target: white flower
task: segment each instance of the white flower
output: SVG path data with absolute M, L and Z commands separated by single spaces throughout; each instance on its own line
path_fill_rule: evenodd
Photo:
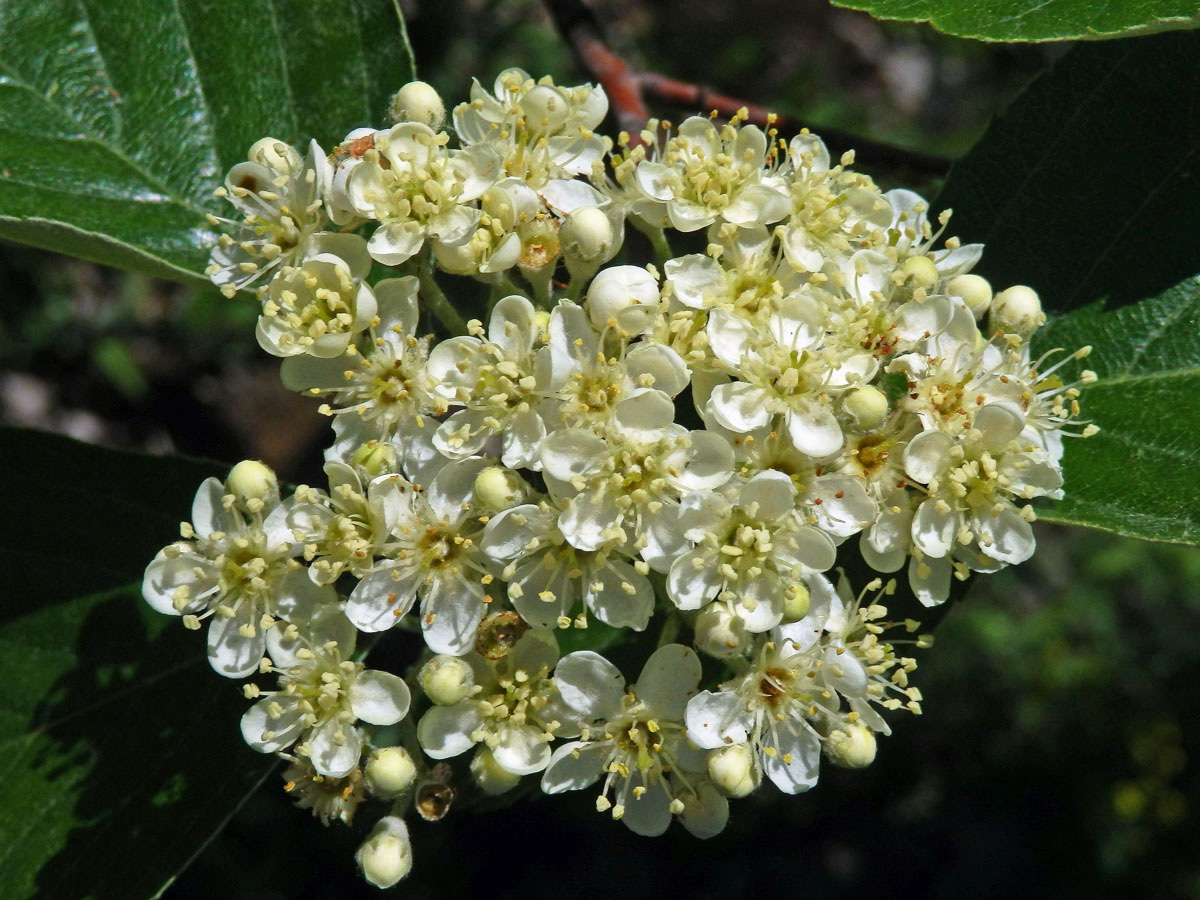
M 558 659 L 557 643 L 551 633 L 528 631 L 516 644 L 512 651 L 497 661 L 486 660 L 476 654 L 466 657 L 475 672 L 476 688 L 469 697 L 454 705 L 432 707 L 421 717 L 416 734 L 427 756 L 439 760 L 457 756 L 478 744 L 483 743 L 498 766 L 512 775 L 521 776 L 543 771 L 551 757 L 550 741 L 565 733 L 578 734 L 578 726 L 571 730 L 563 717 L 570 712 L 557 698 L 557 690 L 550 676 Z
M 515 610 L 534 628 L 566 627 L 571 624 L 571 617 L 581 597 L 585 608 L 607 625 L 642 631 L 648 623 L 654 607 L 654 590 L 647 577 L 648 569 L 646 562 L 630 560 L 621 540 L 593 551 L 581 550 L 568 543 L 557 525 L 562 508 L 545 501 L 513 507 L 489 519 L 481 545 L 491 558 L 508 563 L 501 576 L 508 582 L 508 597 Z
M 465 243 L 434 242 L 435 255 L 440 267 L 451 273 L 465 275 L 486 275 L 507 270 L 519 262 L 522 251 L 522 240 L 519 231 L 520 226 L 535 219 L 541 207 L 538 196 L 521 179 L 505 178 L 486 190 L 480 199 L 481 213 L 477 228 Z
M 473 79 L 469 102 L 457 105 L 453 113 L 455 128 L 463 147 L 487 146 L 502 157 L 502 168 L 507 175 L 518 177 L 534 188 L 541 188 L 551 179 L 591 174 L 612 143 L 606 138 L 593 132 L 608 112 L 608 101 L 601 86 L 587 84 L 571 87 L 556 86 L 548 76 L 535 82 L 524 70 L 513 68 L 500 73 L 495 82 L 493 94 L 489 94 Z
M 789 639 L 787 630 L 777 631 L 761 642 L 749 669 L 714 691 L 699 692 L 688 704 L 686 718 L 689 738 L 699 747 L 711 750 L 733 745 L 747 745 L 754 750 L 760 769 L 785 794 L 809 790 L 817 782 L 822 742 L 854 723 L 863 723 L 877 732 L 890 733 L 886 722 L 874 708 L 877 704 L 891 710 L 903 706 L 919 714 L 920 691 L 908 687 L 907 674 L 917 667 L 914 660 L 896 657 L 893 646 L 876 637 L 889 623 L 879 624 L 888 611 L 876 601 L 863 608 L 859 599 L 846 597 L 844 584 L 821 614 L 825 630 L 817 641 Z
M 181 527 L 185 540 L 166 546 L 146 569 L 142 589 L 144 599 L 158 612 L 183 616 L 186 626 L 199 629 L 201 619 L 211 618 L 208 634 L 208 658 L 214 669 L 225 677 L 241 678 L 255 671 L 265 651 L 267 634 L 276 627 L 276 619 L 305 619 L 315 608 L 337 601 L 333 589 L 316 585 L 295 558 L 302 551 L 286 526 L 287 507 L 279 505 L 278 495 L 242 502 L 219 480 L 211 477 L 199 487 L 192 509 L 192 522 Z
M 358 583 L 349 597 L 345 613 L 360 631 L 377 632 L 391 628 L 412 606 L 418 596 L 421 602 L 421 626 L 427 645 L 438 654 L 463 655 L 474 645 L 477 627 L 485 612 L 486 587 L 494 580 L 478 542 L 483 530 L 473 499 L 475 478 L 489 463 L 483 459 L 470 459 L 445 465 L 424 492 L 396 476 L 380 480 L 378 489 L 391 491 L 385 502 L 386 531 L 375 569 Z
M 733 453 L 723 437 L 706 431 L 690 431 L 674 423 L 674 404 L 669 396 L 655 389 L 643 389 L 616 404 L 609 426 L 601 436 L 583 429 L 566 428 L 550 433 L 540 446 L 543 469 L 552 497 L 567 499 L 557 525 L 567 541 L 580 550 L 598 550 L 614 541 L 628 541 L 651 567 L 663 572 L 686 545 L 677 521 L 679 497 L 688 490 L 710 490 L 723 484 L 732 475 Z
M 703 757 L 689 746 L 682 721 L 688 700 L 695 693 L 702 669 L 694 652 L 682 645 L 670 644 L 656 650 L 646 662 L 635 686 L 623 691 L 624 679 L 613 665 L 595 652 L 579 651 L 562 658 L 554 673 L 562 700 L 583 719 L 598 723 L 583 730 L 581 738 L 556 748 L 542 778 L 542 789 L 549 794 L 586 788 L 604 779 L 596 807 L 623 821 L 633 832 L 651 837 L 664 833 L 673 814 L 679 815 L 694 807 L 693 815 L 681 818 L 685 826 L 703 824 L 698 835 L 708 837 L 721 831 L 728 816 L 727 800 L 703 786 L 708 779 Z
M 1018 507 L 1013 501 L 1049 495 L 1061 488 L 1062 476 L 1041 448 L 1020 439 L 1026 422 L 1018 407 L 1005 401 L 983 405 L 974 415 L 971 428 L 956 438 L 942 431 L 925 431 L 913 438 L 904 449 L 905 471 L 912 480 L 926 486 L 927 498 L 916 508 L 911 527 L 913 543 L 925 557 L 940 559 L 974 551 L 1001 565 L 1021 563 L 1032 555 L 1035 543 L 1030 523 L 1034 517 L 1032 507 Z
M 217 194 L 232 202 L 240 217 L 236 223 L 210 215 L 209 223 L 237 225 L 235 235 L 221 235 L 205 273 L 227 298 L 270 275 L 278 268 L 297 265 L 308 252 L 307 242 L 327 223 L 321 200 L 331 178 L 330 166 L 317 142 L 312 142 L 303 160 L 295 149 L 270 137 L 255 142 L 249 153 L 249 160 L 233 166 Z
M 501 461 L 509 467 L 537 467 L 537 447 L 547 431 L 538 409 L 548 366 L 534 306 L 524 297 L 510 296 L 499 301 L 493 309 L 485 341 L 481 327 L 473 335 L 455 337 L 438 344 L 429 356 L 426 373 L 433 389 L 448 402 L 464 405 L 437 428 L 433 444 L 448 458 L 459 459 L 479 452 L 493 436 L 501 437 Z
M 743 226 L 772 224 L 786 216 L 788 209 L 786 185 L 773 171 L 776 152 L 761 129 L 753 125 L 742 125 L 739 116 L 719 128 L 707 117 L 690 117 L 680 125 L 675 135 L 667 140 L 660 156 L 637 163 L 633 181 L 645 199 L 661 207 L 660 217 L 678 230 L 686 232 L 696 231 L 720 220 Z
M 850 385 L 870 381 L 878 367 L 872 354 L 826 344 L 822 306 L 811 296 L 799 292 L 787 298 L 769 319 L 767 333 L 723 309 L 712 309 L 707 324 L 708 339 L 714 354 L 737 379 L 712 388 L 705 410 L 723 427 L 740 434 L 762 429 L 779 416 L 796 450 L 817 459 L 829 457 L 843 449 L 843 432 L 833 407 L 833 397 Z
M 366 333 L 371 343 L 361 352 L 323 360 L 308 355 L 286 358 L 281 365 L 281 379 L 289 389 L 330 398 L 322 411 L 335 417 L 335 429 L 346 436 L 344 457 L 348 459 L 367 442 L 395 443 L 402 461 L 409 464 L 423 431 L 431 441 L 435 423 L 426 419 L 444 413 L 447 405 L 431 388 L 424 371 L 430 341 L 414 336 L 418 324 L 417 279 L 410 276 L 378 282 L 375 288 L 378 315 Z
M 298 265 L 282 267 L 274 276 L 262 301 L 262 313 L 258 320 L 256 336 L 261 347 L 273 356 L 286 357 L 307 354 L 322 358 L 332 358 L 344 354 L 354 338 L 371 324 L 377 312 L 376 296 L 363 279 L 369 270 L 370 261 L 361 238 L 351 234 L 326 233 L 308 243 L 309 254 Z
M 358 215 L 381 223 L 367 243 L 372 258 L 386 265 L 400 265 L 419 251 L 428 235 L 450 246 L 467 242 L 479 223 L 480 209 L 466 205 L 477 198 L 497 180 L 497 159 L 485 152 L 448 151 L 445 146 L 448 137 L 420 123 L 406 122 L 375 134 L 372 146 L 345 176 L 345 192 L 349 203 Z
M 696 610 L 717 599 L 742 620 L 749 632 L 764 632 L 778 625 L 783 618 L 788 592 L 794 591 L 803 576 L 829 569 L 837 558 L 835 544 L 823 531 L 803 523 L 794 504 L 795 490 L 787 474 L 766 470 L 726 493 L 696 492 L 684 497 L 679 523 L 686 537 L 698 545 L 672 562 L 667 582 L 668 596 L 682 610 Z
M 365 740 L 356 720 L 378 725 L 392 725 L 407 715 L 411 694 L 401 677 L 382 671 L 368 669 L 351 659 L 356 631 L 335 606 L 317 615 L 303 631 L 293 625 L 273 633 L 270 652 L 274 671 L 279 677 L 279 690 L 267 693 L 241 718 L 242 735 L 250 746 L 262 753 L 279 752 L 295 745 L 294 753 L 309 760 L 318 774 L 343 778 L 358 766 Z

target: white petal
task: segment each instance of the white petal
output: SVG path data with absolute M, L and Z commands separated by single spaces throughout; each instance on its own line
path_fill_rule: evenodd
M 591 742 L 571 741 L 557 748 L 553 753 L 541 781 L 541 788 L 547 795 L 586 788 L 597 781 L 601 777 L 608 755 L 613 748 L 606 742 Z
M 680 610 L 697 610 L 711 601 L 720 590 L 723 583 L 715 551 L 703 546 L 678 557 L 671 565 L 667 580 L 668 596 Z
M 689 700 L 686 709 L 686 721 L 689 739 L 702 749 L 713 749 L 730 743 L 745 743 L 748 739 L 747 725 L 749 717 L 745 706 L 735 693 L 728 691 L 703 691 Z
M 700 662 L 694 651 L 680 644 L 668 644 L 657 649 L 646 662 L 640 674 L 635 690 L 636 694 L 656 714 L 671 720 L 683 720 L 687 703 L 696 690 L 701 674 Z
M 625 357 L 625 367 L 630 379 L 635 385 L 652 387 L 673 398 L 689 384 L 689 372 L 686 364 L 676 351 L 664 345 L 651 342 L 641 342 L 630 349 Z
M 952 571 L 952 562 L 950 557 L 938 558 L 929 558 L 916 551 L 910 561 L 908 570 L 911 589 L 924 606 L 933 606 L 942 603 L 948 598 Z
M 1030 558 L 1035 550 L 1036 542 L 1030 523 L 1023 518 L 1015 506 L 1008 505 L 998 514 L 979 515 L 976 520 L 980 538 L 980 548 L 983 553 L 996 560 L 1011 564 L 1018 564 Z
M 373 259 L 385 265 L 393 266 L 401 264 L 413 256 L 423 245 L 425 237 L 424 231 L 414 222 L 397 222 L 382 225 L 376 230 L 368 241 L 368 249 Z
M 625 810 L 621 821 L 634 833 L 648 837 L 658 836 L 665 832 L 669 826 L 672 817 L 669 809 L 671 800 L 664 783 L 659 779 L 647 785 L 640 773 L 634 773 L 629 780 L 631 787 L 645 786 L 646 790 L 640 797 L 631 790 L 625 803 Z
M 642 389 L 633 395 L 619 402 L 614 409 L 613 423 L 626 439 L 643 444 L 648 444 L 658 439 L 665 428 L 673 423 L 675 411 L 674 404 L 668 395 L 660 391 L 652 389 Z
M 716 308 L 710 312 L 706 329 L 712 351 L 717 358 L 735 370 L 742 362 L 744 356 L 762 340 L 756 329 L 744 319 L 720 308 Z
M 370 633 L 383 631 L 392 627 L 411 609 L 419 580 L 420 573 L 406 565 L 397 564 L 378 568 L 363 578 L 350 593 L 345 609 L 345 614 L 358 630 Z
M 272 753 L 290 746 L 299 736 L 303 729 L 303 719 L 298 706 L 299 698 L 280 695 L 278 699 L 274 696 L 263 697 L 241 717 L 240 726 L 244 740 L 254 749 L 263 753 Z M 278 718 L 271 718 L 270 711 L 277 702 L 281 712 Z
M 794 794 L 806 791 L 814 786 L 818 781 L 820 758 L 820 741 L 804 724 L 796 727 L 797 734 L 786 726 L 775 729 L 778 739 L 774 754 L 763 754 L 762 758 L 766 774 L 782 792 Z
M 928 498 L 921 503 L 912 520 L 912 538 L 917 547 L 928 556 L 938 558 L 945 557 L 952 549 L 959 526 L 960 518 L 952 508 L 943 512 L 938 509 L 939 501 L 934 498 Z
M 906 474 L 915 481 L 924 484 L 939 476 L 950 464 L 950 451 L 954 444 L 954 439 L 944 432 L 928 431 L 917 435 L 905 446 L 903 460 Z
M 679 797 L 685 805 L 679 817 L 681 823 L 693 836 L 703 840 L 715 837 L 723 831 L 727 824 L 729 816 L 729 801 L 711 784 L 701 780 L 696 785 L 699 791 L 699 795 L 683 794 Z
M 835 415 L 828 407 L 820 403 L 813 401 L 789 409 L 786 418 L 786 423 L 790 439 L 794 447 L 801 452 L 818 459 L 826 457 L 838 452 L 843 446 L 843 433 Z
M 310 760 L 314 769 L 322 775 L 339 778 L 349 774 L 358 764 L 362 753 L 363 737 L 361 730 L 349 724 L 341 723 L 336 719 L 330 719 L 314 730 L 306 740 L 311 750 Z
M 724 274 L 719 264 L 710 257 L 700 254 L 692 254 L 667 261 L 664 268 L 667 280 L 673 287 L 673 297 L 685 305 L 693 308 L 704 309 L 711 307 L 719 296 L 724 286 Z
M 514 775 L 523 776 L 544 770 L 551 758 L 551 747 L 542 737 L 542 732 L 530 725 L 518 726 L 510 726 L 500 728 L 498 745 L 491 748 L 494 759 L 500 767 Z
M 601 438 L 578 429 L 560 429 L 549 434 L 541 444 L 539 454 L 543 469 L 549 475 L 560 480 L 569 482 L 576 477 L 585 477 L 598 471 L 609 451 L 606 442 Z
M 235 524 L 233 514 L 224 508 L 222 498 L 226 493 L 224 482 L 214 477 L 209 477 L 202 482 L 195 496 L 191 511 L 191 523 L 198 537 L 205 538 L 215 531 L 229 531 Z
M 765 522 L 774 522 L 793 510 L 796 490 L 789 476 L 782 472 L 774 470 L 766 470 L 754 476 L 742 487 L 741 498 L 741 506 L 749 513 L 748 508 L 757 504 L 757 509 L 752 517 Z
M 653 612 L 655 597 L 654 590 L 648 578 L 635 570 L 633 566 L 622 560 L 609 558 L 601 571 L 590 577 L 585 573 L 584 599 L 588 609 L 602 622 L 613 627 L 624 628 L 641 631 L 645 629 Z M 599 590 L 593 589 L 597 583 L 601 586 Z
M 467 582 L 461 577 L 448 576 L 437 578 L 425 589 L 421 607 L 421 625 L 426 644 L 433 652 L 451 655 L 463 655 L 473 647 L 478 626 L 485 612 L 480 589 L 477 584 Z
M 972 422 L 972 427 L 983 433 L 983 447 L 993 453 L 1000 451 L 1019 435 L 1025 426 L 1025 417 L 1014 403 L 1001 401 L 986 404 L 977 411 Z
M 555 670 L 554 678 L 563 702 L 586 718 L 604 719 L 612 717 L 620 710 L 625 683 L 622 674 L 612 663 L 593 651 L 577 651 L 561 658 Z
M 459 755 L 475 745 L 470 735 L 479 729 L 484 720 L 477 701 L 469 700 L 450 706 L 433 706 L 421 718 L 417 727 L 418 740 L 426 754 L 434 759 L 444 759 Z
M 376 725 L 391 725 L 401 720 L 407 714 L 411 700 L 410 690 L 402 678 L 391 673 L 366 668 L 353 681 L 348 692 L 352 712 L 362 721 Z
M 257 621 L 250 621 L 250 606 L 244 603 L 244 608 L 239 608 L 236 615 L 228 618 L 218 613 L 212 617 L 208 632 L 208 658 L 213 670 L 228 678 L 242 678 L 255 672 L 265 653 L 266 645 L 266 634 Z M 249 637 L 243 636 L 239 630 L 244 624 L 253 630 L 253 635 Z
M 558 521 L 558 528 L 569 543 L 578 549 L 587 551 L 598 550 L 609 541 L 608 531 L 622 521 L 624 516 L 611 493 L 606 493 L 599 496 L 584 493 L 572 498 L 566 503 Z

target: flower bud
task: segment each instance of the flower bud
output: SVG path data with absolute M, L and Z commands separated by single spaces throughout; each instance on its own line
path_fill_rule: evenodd
M 392 887 L 410 873 L 413 864 L 411 844 L 407 827 L 403 819 L 396 816 L 384 816 L 356 852 L 356 858 L 365 879 L 374 886 L 382 888 Z
M 374 795 L 382 799 L 390 799 L 398 796 L 410 787 L 416 776 L 416 768 L 411 756 L 403 747 L 393 746 L 376 749 L 367 761 L 364 772 L 367 788 Z
M 980 276 L 972 274 L 963 274 L 950 279 L 945 288 L 945 294 L 960 297 L 976 319 L 980 319 L 987 311 L 992 301 L 992 289 L 988 281 Z
M 750 638 L 741 619 L 733 614 L 723 604 L 710 604 L 697 618 L 695 624 L 695 645 L 701 651 L 716 658 L 729 658 L 742 652 L 748 645 Z
M 251 500 L 265 501 L 269 498 L 277 496 L 279 489 L 277 477 L 271 469 L 260 461 L 244 460 L 234 466 L 226 479 L 226 486 L 229 492 L 235 496 L 240 503 L 244 504 Z
M 470 763 L 470 772 L 476 784 L 487 794 L 494 796 L 502 794 L 517 786 L 520 780 L 520 776 L 509 772 L 501 767 L 496 761 L 491 751 L 485 745 L 480 745 L 476 751 Z
M 538 85 L 531 89 L 520 101 L 520 107 L 526 118 L 526 125 L 530 130 L 545 133 L 557 131 L 563 124 L 570 113 L 570 106 L 560 90 L 550 85 Z
M 725 796 L 733 798 L 745 797 L 756 788 L 758 782 L 753 753 L 747 744 L 733 744 L 710 751 L 707 757 L 707 768 L 712 781 Z
M 434 657 L 423 666 L 418 676 L 418 680 L 425 693 L 433 703 L 442 706 L 449 706 L 459 703 L 469 695 L 474 684 L 473 673 L 468 663 L 457 657 L 441 655 Z
M 830 733 L 824 747 L 826 754 L 834 764 L 847 768 L 863 768 L 871 764 L 876 755 L 876 739 L 873 731 L 860 723 L 847 723 Z
M 788 623 L 799 621 L 807 615 L 810 607 L 810 591 L 803 581 L 797 581 L 788 586 L 785 592 L 783 621 Z
M 406 84 L 393 96 L 389 108 L 389 117 L 392 122 L 417 122 L 428 126 L 435 131 L 440 130 L 445 122 L 445 107 L 441 97 L 431 85 L 422 81 L 414 81 Z
M 582 207 L 571 213 L 560 227 L 559 237 L 564 257 L 569 269 L 587 271 L 589 266 L 595 266 L 609 258 L 615 236 L 612 223 L 607 215 L 597 207 Z
M 392 446 L 386 443 L 378 441 L 370 441 L 360 446 L 351 456 L 351 465 L 362 470 L 372 477 L 376 477 L 382 474 L 391 473 L 398 471 L 398 460 L 396 452 Z
M 656 279 L 643 268 L 632 266 L 617 266 L 605 269 L 598 273 L 590 285 L 587 296 L 587 306 L 591 322 L 599 330 L 605 328 L 610 320 L 615 320 L 619 328 L 632 334 L 640 334 L 649 327 L 658 308 L 660 295 Z
M 993 329 L 1023 335 L 1029 335 L 1046 321 L 1037 293 L 1028 287 L 1017 285 L 1009 288 L 996 295 L 991 306 L 990 322 Z
M 923 256 L 915 256 L 907 258 L 902 265 L 902 271 L 918 286 L 924 288 L 930 288 L 937 284 L 939 277 L 936 267 L 930 258 Z
M 510 469 L 496 466 L 483 469 L 477 476 L 474 485 L 474 496 L 478 506 L 491 511 L 506 510 L 523 502 L 527 493 L 527 484 L 518 474 Z
M 281 174 L 299 171 L 302 166 L 302 161 L 300 155 L 294 148 L 278 139 L 267 137 L 256 141 L 252 146 L 248 154 L 248 159 Z
M 868 385 L 859 385 L 847 392 L 843 401 L 843 408 L 857 431 L 866 432 L 876 429 L 886 420 L 890 410 L 890 404 L 886 395 L 875 387 Z

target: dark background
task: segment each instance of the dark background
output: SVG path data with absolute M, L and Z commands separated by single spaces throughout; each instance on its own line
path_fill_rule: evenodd
M 717 839 L 700 843 L 675 825 L 663 839 L 643 840 L 594 812 L 590 790 L 478 815 L 453 812 L 439 824 L 412 823 L 417 868 L 395 893 L 415 897 L 803 897 L 834 898 L 874 895 L 949 898 L 1200 897 L 1200 865 L 1195 858 L 1200 734 L 1192 691 L 1200 669 L 1200 551 L 1042 526 L 1038 555 L 1023 567 L 979 580 L 943 622 L 914 679 L 925 695 L 924 716 L 896 715 L 874 765 L 862 772 L 825 767 L 819 786 L 807 795 L 783 798 L 770 786 L 733 806 L 729 829 Z M 290 481 L 317 480 L 327 424 L 309 403 L 278 384 L 277 365 L 253 343 L 254 305 L 0 242 L 0 419 L 102 443 L 222 459 L 263 458 Z M 1063 48 L 991 46 L 939 36 L 927 28 L 889 25 L 812 0 L 609 2 L 593 4 L 613 44 L 637 66 L 692 81 L 780 110 L 826 135 L 834 154 L 852 146 L 850 136 L 879 140 L 943 159 L 944 165 L 897 155 L 859 162 L 882 183 L 936 192 L 940 172 L 969 147 L 992 115 Z M 355 874 L 352 856 L 375 812 L 368 807 L 353 828 L 323 826 L 290 806 L 273 775 L 164 896 L 169 900 L 377 897 Z M 440 89 L 450 105 L 465 96 L 472 72 L 488 87 L 497 71 L 512 64 L 568 84 L 585 80 L 538 4 L 529 0 L 411 0 L 405 6 L 422 76 Z

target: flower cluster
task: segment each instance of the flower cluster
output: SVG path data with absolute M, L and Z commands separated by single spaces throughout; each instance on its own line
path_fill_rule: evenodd
M 596 806 L 644 836 L 663 833 L 674 818 L 699 838 L 720 833 L 735 799 L 769 781 L 786 794 L 815 786 L 822 756 L 843 767 L 869 765 L 888 710 L 921 711 L 902 644 L 929 645 L 912 619 L 889 620 L 898 582 L 875 577 L 856 594 L 843 567 L 899 574 L 925 606 L 946 601 L 952 581 L 1024 561 L 1034 552 L 1032 499 L 1061 496 L 1062 437 L 1096 430 L 1080 419 L 1079 386 L 1057 376 L 1061 365 L 1030 357 L 1029 338 L 1044 319 L 1036 293 L 1019 285 L 997 293 L 972 271 L 983 248 L 943 237 L 948 214 L 931 223 L 927 202 L 907 190 L 883 191 L 808 132 L 787 141 L 738 115 L 724 124 L 702 116 L 613 140 L 596 133 L 608 110 L 598 86 L 562 87 L 511 69 L 454 109 L 450 131 L 439 95 L 417 81 L 395 95 L 390 128 L 355 130 L 328 153 L 314 143 L 303 153 L 273 138 L 257 142 L 220 191 L 238 211 L 213 250 L 209 276 L 229 296 L 252 289 L 261 308 L 256 335 L 289 388 L 318 398 L 334 429 L 321 484 L 282 493 L 274 472 L 251 460 L 202 485 L 182 535 L 147 567 L 145 600 L 197 630 L 208 619 L 208 657 L 218 674 L 250 681 L 242 732 L 252 748 L 289 759 L 288 789 L 320 818 L 349 820 L 368 796 L 392 804 L 358 852 L 365 878 L 387 887 L 412 868 L 406 818 L 441 819 L 458 793 L 454 761 L 463 759 L 466 796 L 504 794 L 529 775 L 549 794 L 599 785 Z M 357 645 L 391 630 L 420 635 L 422 650 L 390 672 L 364 668 Z M 597 650 L 617 639 L 647 654 L 633 681 Z M 637 265 L 626 225 L 647 236 L 657 264 Z M 475 289 L 446 296 L 451 275 Z M 668 230 L 692 252 L 670 252 Z

